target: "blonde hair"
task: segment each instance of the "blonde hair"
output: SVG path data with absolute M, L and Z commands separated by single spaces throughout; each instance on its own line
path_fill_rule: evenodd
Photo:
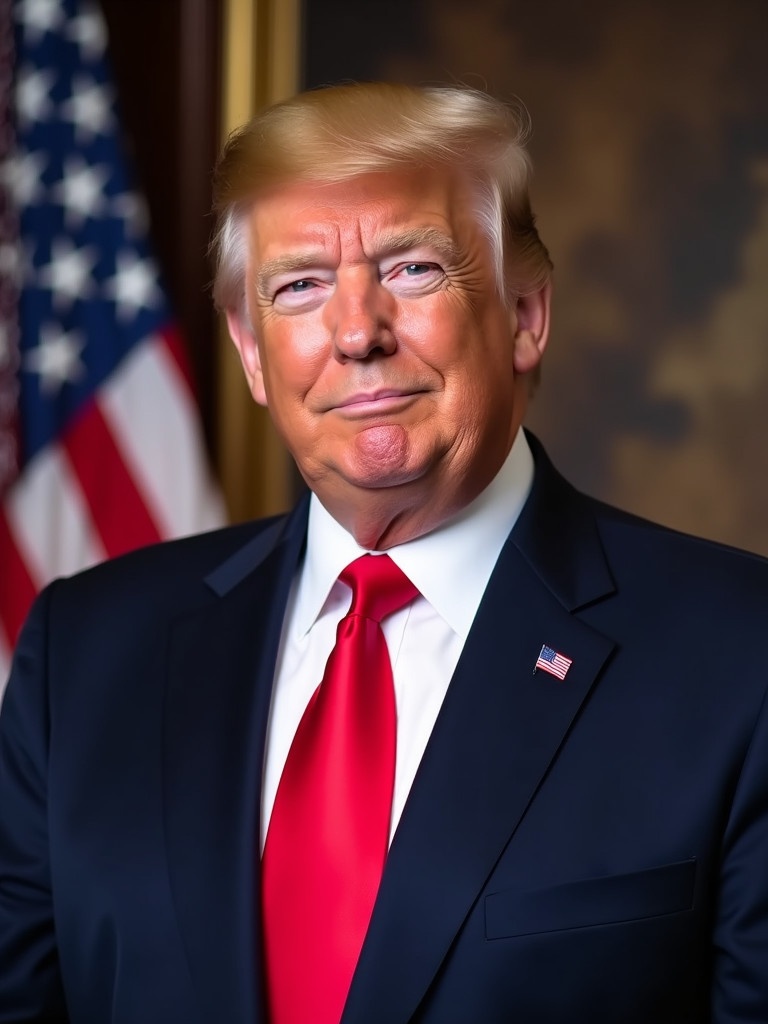
M 215 259 L 214 300 L 221 310 L 244 310 L 247 260 L 247 214 L 261 193 L 278 185 L 301 181 L 335 184 L 360 175 L 403 167 L 462 168 L 476 189 L 478 220 L 493 246 L 499 292 L 506 297 L 541 288 L 551 273 L 551 261 L 536 229 L 528 193 L 530 162 L 523 146 L 530 126 L 524 108 L 508 106 L 481 92 L 460 87 L 415 87 L 390 83 L 361 83 L 334 86 L 303 93 L 268 108 L 231 135 L 220 157 L 214 174 L 214 207 L 218 220 L 212 250 Z

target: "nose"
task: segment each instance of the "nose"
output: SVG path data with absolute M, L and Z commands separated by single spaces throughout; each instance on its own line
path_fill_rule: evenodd
M 387 355 L 395 351 L 396 343 L 393 328 L 393 321 L 395 300 L 391 293 L 382 285 L 372 268 L 363 266 L 354 268 L 348 273 L 339 275 L 333 295 L 325 305 L 324 313 L 338 359 L 365 359 L 377 353 Z

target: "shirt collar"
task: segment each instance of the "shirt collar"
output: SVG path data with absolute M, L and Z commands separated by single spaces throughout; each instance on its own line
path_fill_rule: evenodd
M 499 554 L 526 501 L 533 481 L 534 463 L 524 432 L 519 430 L 508 456 L 494 479 L 479 496 L 456 516 L 429 534 L 390 549 L 386 552 L 409 578 L 435 610 L 462 639 L 466 638 Z M 307 552 L 297 585 L 294 623 L 299 636 L 308 632 L 324 607 L 333 586 L 343 568 L 366 551 L 327 511 L 313 493 L 310 503 Z

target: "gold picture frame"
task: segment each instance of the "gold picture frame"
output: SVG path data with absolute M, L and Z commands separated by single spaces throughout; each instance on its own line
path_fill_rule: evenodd
M 292 462 L 265 409 L 255 405 L 246 386 L 241 367 L 222 320 L 218 364 L 217 460 L 220 478 L 231 520 L 236 521 L 282 512 L 292 504 L 294 494 Z M 301 0 L 225 0 L 224 11 L 221 96 L 222 142 L 236 128 L 260 109 L 297 91 L 300 82 Z

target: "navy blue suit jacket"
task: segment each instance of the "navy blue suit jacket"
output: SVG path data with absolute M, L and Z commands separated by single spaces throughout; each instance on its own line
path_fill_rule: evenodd
M 498 561 L 433 732 L 392 844 L 374 914 L 345 1010 L 342 1024 L 729 1024 L 768 1021 L 768 565 L 762 560 L 677 534 L 608 508 L 572 490 L 536 447 L 536 478 L 531 496 Z M 305 542 L 306 502 L 292 515 L 142 551 L 50 587 L 38 600 L 21 639 L 0 725 L 0 1022 L 69 1021 L 78 1024 L 264 1024 L 259 924 L 258 806 L 270 691 L 285 602 Z M 564 681 L 533 667 L 543 643 L 573 659 Z

